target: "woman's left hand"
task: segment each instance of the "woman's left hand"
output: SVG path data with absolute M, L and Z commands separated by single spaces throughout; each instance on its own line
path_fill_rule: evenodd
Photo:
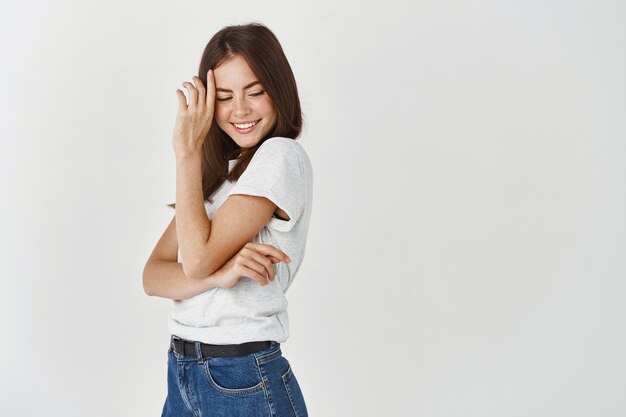
M 214 72 L 210 69 L 207 74 L 207 89 L 203 84 L 201 79 L 195 75 L 193 78 L 194 83 L 184 82 L 183 85 L 188 90 L 189 100 L 188 104 L 185 94 L 179 89 L 176 90 L 179 101 L 179 106 L 174 129 L 173 140 L 173 145 L 175 154 L 199 153 L 205 140 L 211 126 L 214 114 L 215 92 Z

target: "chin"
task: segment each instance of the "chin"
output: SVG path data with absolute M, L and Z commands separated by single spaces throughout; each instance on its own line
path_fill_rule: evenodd
M 243 138 L 235 133 L 235 136 L 231 136 L 231 138 L 239 147 L 244 148 L 251 148 L 258 144 L 259 143 L 261 139 L 260 137 L 250 138 Z

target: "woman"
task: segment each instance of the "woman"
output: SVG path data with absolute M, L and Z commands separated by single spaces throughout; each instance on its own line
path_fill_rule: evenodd
M 303 395 L 290 364 L 279 347 L 289 336 L 286 292 L 296 275 L 304 256 L 312 202 L 312 168 L 305 150 L 295 139 L 301 132 L 302 118 L 295 78 L 279 42 L 269 28 L 257 23 L 225 27 L 215 34 L 206 46 L 200 64 L 198 76 L 183 84 L 189 97 L 177 89 L 179 104 L 173 138 L 176 161 L 176 203 L 168 206 L 175 208 L 176 214 L 157 244 L 144 269 L 143 283 L 146 294 L 173 299 L 173 305 L 168 324 L 171 335 L 168 356 L 168 393 L 161 416 L 308 416 Z

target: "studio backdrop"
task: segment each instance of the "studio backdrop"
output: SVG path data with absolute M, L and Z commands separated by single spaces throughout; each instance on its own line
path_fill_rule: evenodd
M 472 417 L 626 416 L 626 219 L 626 6 L 620 1 L 358 1 L 274 2 L 242 1 L 27 1 L 3 4 L 0 16 L 0 190 L 1 272 L 0 415 L 61 417 L 160 416 L 167 389 L 168 314 L 173 300 L 145 295 L 142 283 L 142 267 L 175 212 L 166 205 L 175 201 L 175 164 L 171 138 L 177 109 L 176 89 L 197 73 L 203 46 L 222 26 L 256 21 L 266 24 L 279 38 L 297 80 L 305 125 L 299 140 L 309 155 L 314 173 L 313 208 L 304 262 L 288 292 L 290 335 L 281 348 L 295 370 L 311 416 Z

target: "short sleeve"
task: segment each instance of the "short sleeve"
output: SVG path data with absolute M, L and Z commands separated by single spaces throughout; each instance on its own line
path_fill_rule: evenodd
M 302 214 L 305 202 L 305 182 L 303 166 L 300 158 L 298 146 L 293 139 L 278 137 L 274 137 L 267 140 L 258 148 L 247 167 L 234 185 L 227 193 L 226 197 L 235 194 L 242 194 L 265 197 L 272 201 L 289 216 L 289 221 L 273 217 L 266 227 L 285 232 L 291 230 Z

